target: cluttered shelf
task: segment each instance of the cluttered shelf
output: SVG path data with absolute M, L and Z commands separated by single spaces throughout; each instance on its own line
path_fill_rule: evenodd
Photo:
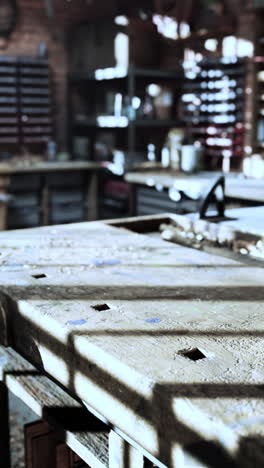
M 90 80 L 100 81 L 109 80 L 116 80 L 125 79 L 132 75 L 136 77 L 154 78 L 165 79 L 175 79 L 181 68 L 169 70 L 163 69 L 141 68 L 130 65 L 128 68 L 124 67 L 111 67 L 88 71 L 84 73 L 74 73 L 68 76 L 70 82 Z
M 5 162 L 0 162 L 0 176 L 8 174 L 31 173 L 36 172 L 71 171 L 91 169 L 99 169 L 103 166 L 100 163 L 91 161 L 45 161 L 44 158 L 38 158 L 34 155 L 34 159 L 27 160 L 22 158 L 16 159 L 14 158 L 9 161 Z
M 159 70 L 131 67 L 127 69 L 117 68 L 97 69 L 92 75 L 93 83 L 89 89 L 85 86 L 76 89 L 70 76 L 72 129 L 73 133 L 71 144 L 73 154 L 78 157 L 79 153 L 79 146 L 85 144 L 89 149 L 91 157 L 96 157 L 96 147 L 101 145 L 101 139 L 107 140 L 112 149 L 116 148 L 129 154 L 148 154 L 149 145 L 154 145 L 156 153 L 156 160 L 161 160 L 162 152 L 168 138 L 168 133 L 173 129 L 183 129 L 189 144 L 199 143 L 203 148 L 204 166 L 211 170 L 235 170 L 242 169 L 242 160 L 248 154 L 246 148 L 251 147 L 255 151 L 261 149 L 263 133 L 262 98 L 263 56 L 258 56 L 253 59 L 236 57 L 208 58 L 196 63 L 180 62 L 177 70 Z M 100 129 L 128 129 L 128 133 L 123 136 L 117 132 L 110 138 L 100 134 Z M 249 95 L 246 91 L 250 81 L 257 81 L 258 87 L 255 95 Z M 249 123 L 249 115 L 256 120 L 257 135 L 253 135 Z M 121 87 L 114 81 L 122 77 L 127 79 Z M 147 129 L 145 133 L 139 136 L 139 128 Z M 75 78 L 87 78 L 89 74 L 84 75 L 75 75 Z M 97 86 L 98 81 L 103 81 L 102 88 Z M 146 80 L 136 80 L 143 76 Z M 109 148 L 109 154 L 113 151 Z
M 119 117 L 102 115 L 94 118 L 89 119 L 85 119 L 75 120 L 74 123 L 75 126 L 84 127 L 113 128 L 112 129 L 128 128 L 129 126 L 148 127 L 176 127 L 183 126 L 183 123 L 178 120 L 170 119 L 140 119 L 130 120 L 124 116 Z

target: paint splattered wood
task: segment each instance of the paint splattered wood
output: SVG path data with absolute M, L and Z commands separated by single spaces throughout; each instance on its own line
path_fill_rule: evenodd
M 94 412 L 118 428 L 125 438 L 166 466 L 178 468 L 185 452 L 191 453 L 202 462 L 205 455 L 211 452 L 222 458 L 222 466 L 231 466 L 235 459 L 239 467 L 255 466 L 263 466 L 264 409 L 263 396 L 263 312 L 264 286 L 263 269 L 171 244 L 101 223 L 85 223 L 68 227 L 55 227 L 0 234 L 0 250 L 4 259 L 0 270 L 1 291 L 8 299 L 5 310 L 8 316 L 9 335 L 15 348 L 38 366 L 42 366 L 57 380 L 83 400 Z

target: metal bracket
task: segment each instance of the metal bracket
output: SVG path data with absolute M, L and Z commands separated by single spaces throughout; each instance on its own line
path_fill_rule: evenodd
M 225 176 L 220 176 L 213 184 L 203 199 L 199 211 L 199 219 L 212 219 L 217 220 L 225 218 Z M 217 212 L 216 216 L 211 216 L 207 214 L 210 205 L 215 205 Z M 219 191 L 219 187 L 222 193 L 220 199 L 217 192 Z

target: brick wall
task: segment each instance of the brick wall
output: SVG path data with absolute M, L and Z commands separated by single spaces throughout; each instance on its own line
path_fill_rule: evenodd
M 87 20 L 91 21 L 96 17 L 111 15 L 115 12 L 115 0 L 53 0 L 55 14 L 53 19 L 48 18 L 45 0 L 17 0 L 18 7 L 19 11 L 18 16 L 18 22 L 16 28 L 4 45 L 0 40 L 0 55 L 36 55 L 38 44 L 44 41 L 47 45 L 49 54 L 49 58 L 53 76 L 55 105 L 55 120 L 57 140 L 60 150 L 66 149 L 67 144 L 67 52 L 65 47 L 67 32 L 73 25 Z
M 66 52 L 64 46 L 64 37 L 63 28 L 53 26 L 48 19 L 44 0 L 18 0 L 18 22 L 16 27 L 4 46 L 0 51 L 0 55 L 22 55 L 33 56 L 37 54 L 37 50 L 39 42 L 44 42 L 47 44 L 54 85 L 53 91 L 55 100 L 55 125 L 57 138 L 60 148 L 64 148 L 66 140 L 66 75 L 67 69 Z

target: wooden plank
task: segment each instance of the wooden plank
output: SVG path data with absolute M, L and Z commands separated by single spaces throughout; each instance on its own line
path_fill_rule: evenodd
M 230 221 L 222 222 L 221 225 L 224 225 L 233 229 L 242 234 L 242 233 L 250 235 L 250 234 L 262 237 L 264 233 L 264 208 L 261 206 L 257 207 L 239 208 L 237 209 L 227 210 L 226 215 L 234 218 Z
M 0 231 L 2 231 L 6 230 L 7 220 L 8 201 L 5 202 L 1 203 L 0 204 Z M 0 175 L 0 193 L 4 195 L 7 195 L 9 184 L 10 186 L 10 177 L 7 175 Z
M 47 182 L 46 180 L 43 186 L 42 185 L 41 197 L 41 201 L 42 221 L 42 225 L 45 226 L 49 224 L 50 220 L 49 218 L 50 218 L 49 214 L 50 210 L 49 190 L 48 187 Z
M 0 345 L 0 380 L 5 382 L 5 378 L 7 374 L 9 374 L 13 372 L 17 372 L 23 375 L 24 374 L 31 373 L 33 374 L 37 372 L 35 367 L 26 360 L 21 356 L 16 353 L 12 348 L 4 348 Z
M 90 415 L 87 410 L 82 410 L 79 404 L 60 392 L 54 385 L 49 382 L 47 378 L 42 376 L 26 377 L 17 377 L 7 376 L 7 382 L 8 388 L 19 398 L 23 400 L 37 415 L 53 424 L 65 430 L 65 441 L 69 447 L 83 459 L 88 464 L 95 468 L 103 468 L 107 467 L 108 453 L 108 433 L 107 428 L 102 429 L 102 425 L 95 423 L 95 418 Z M 67 429 L 67 425 L 71 427 L 71 423 L 76 425 L 76 431 Z M 63 412 L 65 412 L 71 420 L 66 421 Z M 78 426 L 78 419 L 80 418 L 82 426 Z M 96 425 L 100 427 L 98 430 L 93 429 Z M 61 408 L 61 413 L 58 408 Z
M 10 335 L 10 330 L 8 322 L 8 312 L 9 306 L 8 301 L 6 297 L 0 293 L 0 341 L 0 345 L 5 346 L 9 346 L 11 340 Z M 3 380 L 2 368 L 2 364 L 0 361 L 0 380 Z M 6 364 L 6 359 L 4 356 L 4 364 Z
M 33 366 L 11 349 L 6 350 L 0 349 L 0 365 L 4 376 L 5 384 L 10 391 L 20 399 L 37 415 L 41 418 L 48 421 L 65 432 L 64 439 L 68 446 L 93 468 L 105 468 L 108 464 L 108 428 L 93 416 L 75 400 L 45 376 L 40 374 Z M 4 443 L 4 437 L 2 441 Z
M 98 176 L 96 172 L 94 172 L 89 174 L 89 178 L 87 182 L 86 181 L 87 187 L 86 201 L 87 207 L 87 214 L 86 219 L 90 221 L 96 220 L 98 217 Z
M 0 231 L 2 231 L 6 230 L 7 211 L 7 203 L 1 203 L 0 201 Z
M 121 437 L 117 434 L 111 430 L 109 437 L 109 468 L 144 468 L 144 458 L 142 454 L 136 449 L 129 444 Z

